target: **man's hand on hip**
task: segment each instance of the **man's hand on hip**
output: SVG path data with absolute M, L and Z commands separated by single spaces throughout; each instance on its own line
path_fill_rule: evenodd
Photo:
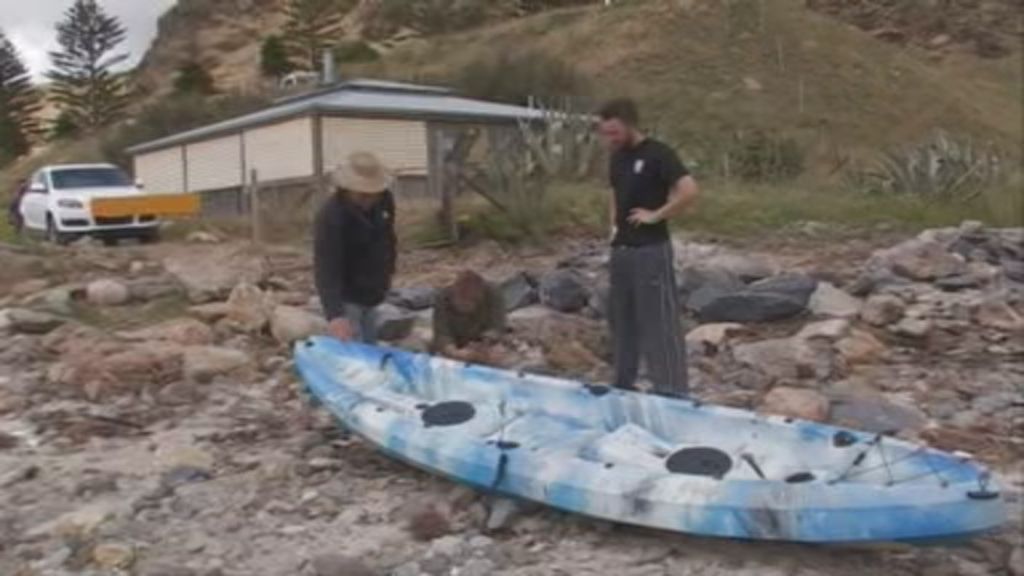
M 644 224 L 648 225 L 660 222 L 662 218 L 659 212 L 642 208 L 635 208 L 629 213 L 628 220 L 632 225 L 636 226 Z

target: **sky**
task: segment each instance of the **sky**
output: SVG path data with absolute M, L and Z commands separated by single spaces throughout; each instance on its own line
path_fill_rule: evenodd
M 73 4 L 74 0 L 0 0 L 0 28 L 18 49 L 23 61 L 37 79 L 41 79 L 43 74 L 49 67 L 48 53 L 55 48 L 55 25 L 62 17 L 65 10 Z M 155 34 L 157 18 L 177 0 L 98 0 L 107 13 L 118 17 L 127 30 L 126 41 L 118 48 L 131 54 L 130 64 L 135 64 L 144 53 Z

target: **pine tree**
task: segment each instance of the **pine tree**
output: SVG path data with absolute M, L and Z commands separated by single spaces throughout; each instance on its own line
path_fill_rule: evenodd
M 0 165 L 1 165 L 28 152 L 31 146 L 31 136 L 39 130 L 36 115 L 42 105 L 38 93 L 32 86 L 29 74 L 12 42 L 0 31 Z
M 205 95 L 211 95 L 216 93 L 216 90 L 213 79 L 207 70 L 200 64 L 194 61 L 190 61 L 179 67 L 174 82 L 175 91 L 179 93 L 185 93 Z
M 298 67 L 316 72 L 320 65 L 323 51 L 333 45 L 340 32 L 342 16 L 336 0 L 289 0 L 285 8 L 285 15 L 287 19 L 285 26 L 285 39 L 286 45 Z
M 272 78 L 279 79 L 291 72 L 294 68 L 289 60 L 286 48 L 280 37 L 275 35 L 271 35 L 264 40 L 261 50 L 261 71 L 263 75 Z
M 56 27 L 60 51 L 49 53 L 54 67 L 47 75 L 52 81 L 54 100 L 69 116 L 70 121 L 79 128 L 89 130 L 109 124 L 120 116 L 128 102 L 128 93 L 122 76 L 112 70 L 128 58 L 126 53 L 110 54 L 125 38 L 126 31 L 116 17 L 109 16 L 95 0 L 77 0 L 65 13 L 64 18 Z

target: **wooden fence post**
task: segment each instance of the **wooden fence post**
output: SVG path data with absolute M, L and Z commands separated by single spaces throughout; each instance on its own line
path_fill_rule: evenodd
M 260 193 L 260 189 L 257 170 L 253 168 L 250 172 L 249 192 L 250 196 L 250 211 L 251 225 L 252 241 L 257 244 L 261 243 L 263 238 L 262 231 Z

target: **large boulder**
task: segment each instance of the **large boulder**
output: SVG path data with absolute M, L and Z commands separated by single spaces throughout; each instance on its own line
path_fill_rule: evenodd
M 377 307 L 375 314 L 377 337 L 384 341 L 398 341 L 410 335 L 417 321 L 417 315 L 408 311 L 399 308 L 391 304 L 386 303 Z
M 540 283 L 540 299 L 543 304 L 558 311 L 568 313 L 578 312 L 587 306 L 590 296 L 589 291 L 582 276 L 574 271 L 564 269 L 551 271 L 543 276 Z
M 778 320 L 793 317 L 805 311 L 811 295 L 816 289 L 817 281 L 809 277 L 798 274 L 784 274 L 755 282 L 741 289 L 731 291 L 726 287 L 714 288 L 710 294 L 705 286 L 700 289 L 688 299 L 688 307 L 694 309 L 701 322 L 762 322 Z
M 191 380 L 201 382 L 207 381 L 217 376 L 227 374 L 245 367 L 251 363 L 251 358 L 245 352 L 230 348 L 211 346 L 191 346 L 184 349 L 184 375 Z
M 196 303 L 204 303 L 225 298 L 234 287 L 243 282 L 254 284 L 259 283 L 266 275 L 264 259 L 245 250 L 234 249 L 228 246 L 196 248 L 167 258 L 163 261 L 165 269 L 186 288 L 189 299 Z
M 743 282 L 735 275 L 727 270 L 692 265 L 681 268 L 677 274 L 677 282 L 680 293 L 687 308 L 694 311 L 698 310 L 706 304 L 719 297 L 740 291 L 744 286 Z
M 767 292 L 740 291 L 735 293 L 722 295 L 712 298 L 696 309 L 696 314 L 701 323 L 713 323 L 730 322 L 749 323 L 773 321 L 794 317 L 804 312 L 805 308 L 804 304 L 786 295 Z
M 529 306 L 538 302 L 538 295 L 531 279 L 526 273 L 521 272 L 508 277 L 498 285 L 505 303 L 506 310 L 510 312 L 522 308 Z
M 787 387 L 775 387 L 764 398 L 760 406 L 759 411 L 764 413 L 819 422 L 823 422 L 829 418 L 830 403 L 828 398 L 816 391 L 808 389 Z
M 746 290 L 757 293 L 766 293 L 786 296 L 806 306 L 817 287 L 818 281 L 804 274 L 788 273 L 759 280 L 749 285 Z
M 304 339 L 316 334 L 321 334 L 326 331 L 327 323 L 322 317 L 313 314 L 301 308 L 283 305 L 279 305 L 274 309 L 271 320 L 271 333 L 280 343 L 287 344 Z
M 135 330 L 118 332 L 118 336 L 127 340 L 142 341 L 164 341 L 186 346 L 193 345 L 205 345 L 212 344 L 214 339 L 213 330 L 207 325 L 193 318 L 178 318 L 165 321 L 155 325 Z
M 86 300 L 90 303 L 99 306 L 116 306 L 125 304 L 131 299 L 131 294 L 127 286 L 123 283 L 114 279 L 100 279 L 89 283 L 86 287 Z
M 397 288 L 392 290 L 388 296 L 387 301 L 401 308 L 416 311 L 427 309 L 432 307 L 438 292 L 436 288 L 428 286 Z

